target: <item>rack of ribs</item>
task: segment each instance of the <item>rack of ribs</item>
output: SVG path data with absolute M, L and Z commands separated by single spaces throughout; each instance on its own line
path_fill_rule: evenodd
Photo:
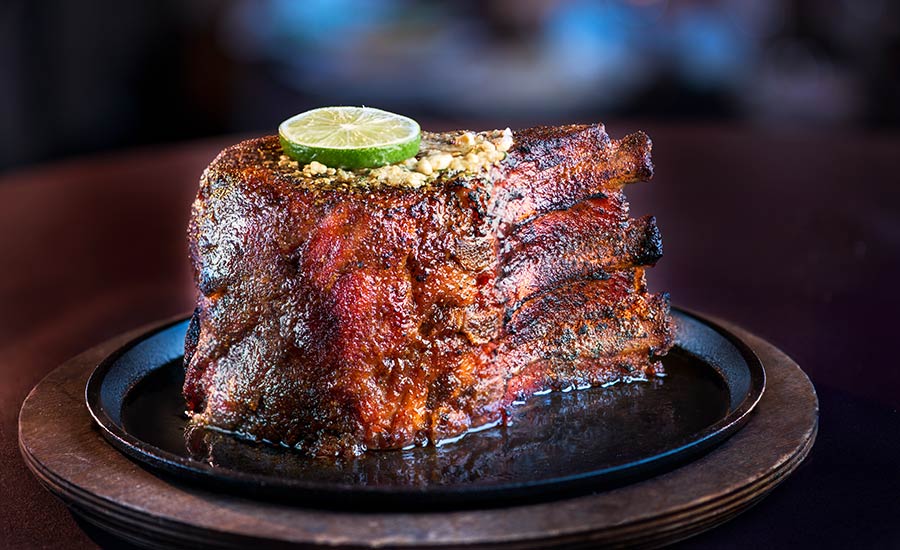
M 358 454 L 368 449 L 395 449 L 444 441 L 476 428 L 502 422 L 509 407 L 537 392 L 583 388 L 662 375 L 659 359 L 672 346 L 674 330 L 666 294 L 649 294 L 643 272 L 661 257 L 662 245 L 654 217 L 630 219 L 622 186 L 651 178 L 650 139 L 641 132 L 614 141 L 601 125 L 574 125 L 517 130 L 506 157 L 474 170 L 450 169 L 414 185 L 379 184 L 385 170 L 348 173 L 320 166 L 301 167 L 284 156 L 275 135 L 246 141 L 224 150 L 204 172 L 189 226 L 190 250 L 199 297 L 186 339 L 184 396 L 193 423 L 292 447 L 315 456 Z M 484 143 L 486 133 L 423 134 L 423 148 L 475 142 Z

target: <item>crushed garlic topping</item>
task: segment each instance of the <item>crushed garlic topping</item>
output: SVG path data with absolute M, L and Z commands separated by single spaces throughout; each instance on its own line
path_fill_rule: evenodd
M 478 132 L 458 131 L 438 134 L 423 132 L 419 151 L 416 156 L 399 163 L 368 169 L 349 170 L 328 167 L 316 161 L 302 166 L 285 155 L 281 155 L 278 161 L 279 168 L 293 172 L 293 176 L 302 178 L 311 185 L 321 188 L 346 189 L 360 189 L 382 186 L 401 188 L 419 188 L 439 180 L 464 175 L 478 175 L 486 172 L 503 161 L 514 143 L 512 130 L 507 129 Z

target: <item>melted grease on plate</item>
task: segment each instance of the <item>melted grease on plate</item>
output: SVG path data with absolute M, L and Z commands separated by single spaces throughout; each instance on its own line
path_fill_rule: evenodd
M 350 459 L 311 459 L 292 449 L 240 439 L 230 434 L 189 426 L 183 413 L 181 390 L 183 375 L 180 361 L 170 362 L 141 380 L 129 393 L 121 411 L 125 430 L 140 440 L 181 457 L 201 461 L 224 470 L 301 482 L 414 490 L 436 485 L 451 488 L 484 487 L 552 480 L 625 465 L 668 450 L 690 441 L 693 436 L 727 415 L 730 397 L 727 386 L 712 368 L 675 349 L 663 360 L 668 376 L 607 387 L 553 393 L 529 398 L 524 404 L 510 407 L 507 424 L 468 433 L 460 440 L 440 445 L 393 451 L 371 451 Z

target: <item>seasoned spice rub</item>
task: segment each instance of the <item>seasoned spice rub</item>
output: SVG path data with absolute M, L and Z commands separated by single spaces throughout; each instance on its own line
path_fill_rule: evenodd
M 504 132 L 424 134 L 421 157 L 390 169 L 402 182 L 404 171 L 429 175 L 410 179 L 415 185 L 387 184 L 371 171 L 337 173 L 288 161 L 274 136 L 244 142 L 223 151 L 203 174 L 189 229 L 192 260 L 200 294 L 186 344 L 184 393 L 194 422 L 290 445 L 316 456 L 405 447 L 457 436 L 471 428 L 502 420 L 505 408 L 537 391 L 603 384 L 623 379 L 641 379 L 662 372 L 657 359 L 671 347 L 673 336 L 667 297 L 646 292 L 643 270 L 661 257 L 661 240 L 653 218 L 630 219 L 621 187 L 651 177 L 650 141 L 642 132 L 612 141 L 601 124 L 522 129 L 511 140 Z

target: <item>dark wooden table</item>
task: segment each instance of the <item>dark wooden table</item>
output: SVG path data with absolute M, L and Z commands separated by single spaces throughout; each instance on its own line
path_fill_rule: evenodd
M 900 361 L 895 347 L 900 335 L 900 137 L 693 126 L 607 124 L 616 137 L 639 126 L 652 135 L 657 176 L 651 185 L 634 185 L 629 192 L 634 214 L 655 213 L 665 240 L 666 255 L 649 278 L 653 289 L 670 291 L 674 303 L 728 319 L 771 341 L 797 360 L 814 381 L 820 396 L 821 416 L 818 441 L 805 465 L 762 503 L 726 525 L 681 544 L 691 548 L 900 547 Z M 145 323 L 190 310 L 194 298 L 185 245 L 186 220 L 201 170 L 233 138 L 64 162 L 0 176 L 0 468 L 0 548 L 115 546 L 116 541 L 82 526 L 29 475 L 16 446 L 16 419 L 20 404 L 32 386 L 64 360 L 98 342 Z

